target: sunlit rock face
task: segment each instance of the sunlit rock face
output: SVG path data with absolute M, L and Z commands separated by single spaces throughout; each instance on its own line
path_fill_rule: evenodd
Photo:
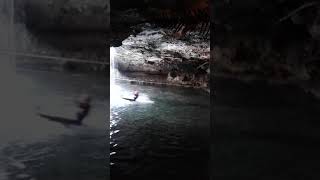
M 123 72 L 141 72 L 149 74 L 163 75 L 167 76 L 167 83 L 208 87 L 208 81 L 209 67 L 208 63 L 210 58 L 210 45 L 209 40 L 205 40 L 195 32 L 192 32 L 185 37 L 178 37 L 171 35 L 173 34 L 170 30 L 154 27 L 147 23 L 141 26 L 141 32 L 136 35 L 132 35 L 123 41 L 121 46 L 116 48 L 117 54 L 115 57 L 115 61 L 117 64 L 119 70 Z

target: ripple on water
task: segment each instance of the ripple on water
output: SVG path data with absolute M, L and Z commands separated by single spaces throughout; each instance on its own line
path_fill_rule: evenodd
M 80 78 L 72 76 L 69 74 L 54 72 L 24 72 L 20 79 L 21 83 L 17 92 L 13 92 L 7 99 L 14 97 L 20 100 L 22 103 L 12 106 L 14 112 L 8 112 L 10 118 L 0 128 L 0 179 L 47 179 L 52 178 L 60 174 L 56 179 L 75 179 L 80 176 L 86 179 L 92 179 L 93 174 L 101 179 L 105 178 L 106 143 L 105 130 L 105 106 L 105 93 L 107 89 L 103 82 L 96 82 L 94 89 L 90 89 L 88 93 L 92 95 L 94 100 L 93 109 L 91 113 L 86 120 L 85 126 L 76 128 L 70 127 L 68 128 L 60 124 L 51 122 L 40 118 L 36 115 L 36 110 L 35 106 L 47 105 L 48 110 L 61 113 L 60 109 L 70 109 L 69 107 L 74 106 L 73 99 L 78 96 L 77 92 L 88 89 L 88 84 L 94 82 L 86 76 Z M 63 107 L 58 110 L 54 108 L 59 106 Z M 21 109 L 21 112 L 17 112 L 16 109 Z M 27 123 L 21 123 L 21 121 L 27 121 Z M 29 102 L 36 103 L 31 105 Z M 13 129 L 16 131 L 8 131 Z
M 119 106 L 113 106 L 111 101 L 110 137 L 112 142 L 110 147 L 112 152 L 111 161 L 112 165 L 111 172 L 118 172 L 115 174 L 124 174 L 128 177 L 138 176 L 143 174 L 148 175 L 162 173 L 163 177 L 172 177 L 169 173 L 183 174 L 187 172 L 193 173 L 189 169 L 195 164 L 205 164 L 208 160 L 202 156 L 207 151 L 205 142 L 207 138 L 203 129 L 210 126 L 205 122 L 209 122 L 210 109 L 209 108 L 209 98 L 205 95 L 188 90 L 164 88 L 123 84 L 119 84 L 122 89 L 126 89 L 127 92 L 131 92 L 137 89 L 145 94 L 151 103 L 144 103 L 134 102 Z M 203 167 L 198 166 L 193 168 L 193 172 L 200 172 Z M 164 169 L 171 169 L 170 173 Z

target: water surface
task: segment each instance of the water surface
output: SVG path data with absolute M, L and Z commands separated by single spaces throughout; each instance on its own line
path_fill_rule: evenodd
M 111 171 L 111 179 L 149 179 L 206 179 L 208 174 L 208 138 L 210 114 L 210 106 L 209 95 L 200 90 L 183 88 L 163 87 L 143 86 L 116 82 L 114 86 L 111 86 L 111 92 L 114 87 L 117 93 L 111 93 L 111 122 L 110 120 Z M 135 90 L 139 91 L 140 95 L 136 102 L 132 102 L 121 99 L 120 96 L 130 96 Z M 118 96 L 113 97 L 114 94 Z
M 0 179 L 36 179 L 55 180 L 78 179 L 105 180 L 108 176 L 108 136 L 107 138 L 109 124 L 108 117 L 109 108 L 108 91 L 109 90 L 107 78 L 101 75 L 85 72 L 65 72 L 41 70 L 41 67 L 25 68 L 17 67 L 16 71 L 6 74 L 16 78 L 11 83 L 15 90 L 6 93 L 7 99 L 11 101 L 9 117 L 2 118 L 2 124 L 0 127 L 1 137 L 0 162 Z M 88 93 L 93 97 L 92 110 L 89 115 L 84 121 L 84 125 L 79 127 L 67 126 L 40 118 L 36 114 L 39 110 L 48 112 L 60 116 L 74 116 L 75 110 L 75 100 L 83 93 Z

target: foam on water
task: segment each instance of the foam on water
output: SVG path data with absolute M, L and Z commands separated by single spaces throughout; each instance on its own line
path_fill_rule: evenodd
M 133 102 L 123 99 L 123 97 L 130 98 L 134 97 L 133 96 L 133 92 L 130 92 L 123 88 L 118 84 L 116 82 L 117 77 L 119 77 L 120 73 L 117 69 L 115 61 L 116 51 L 117 50 L 113 47 L 111 47 L 110 50 L 110 62 L 111 60 L 110 69 L 110 103 L 111 109 L 114 107 L 118 107 L 125 106 L 136 103 L 153 103 L 153 101 L 145 94 L 140 92 L 139 96 L 137 100 Z

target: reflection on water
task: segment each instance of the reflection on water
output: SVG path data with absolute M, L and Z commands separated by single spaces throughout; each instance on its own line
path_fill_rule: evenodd
M 3 106 L 10 107 L 6 109 L 9 118 L 3 119 L 0 128 L 1 137 L 0 142 L 1 146 L 0 153 L 0 179 L 43 179 L 48 180 L 53 179 L 57 180 L 74 179 L 105 179 L 108 172 L 105 165 L 108 163 L 106 153 L 108 149 L 106 141 L 106 114 L 108 108 L 108 87 L 106 84 L 106 80 L 103 76 L 85 73 L 71 73 L 40 71 L 36 69 L 18 69 L 16 74 L 14 70 L 12 74 L 15 79 L 7 86 L 15 87 L 13 91 L 5 93 L 7 101 L 1 103 Z M 48 121 L 37 116 L 36 114 L 38 110 L 47 111 L 60 116 L 74 115 L 75 99 L 84 92 L 89 94 L 93 97 L 92 110 L 89 115 L 84 121 L 84 125 L 80 127 L 67 127 L 60 124 Z

